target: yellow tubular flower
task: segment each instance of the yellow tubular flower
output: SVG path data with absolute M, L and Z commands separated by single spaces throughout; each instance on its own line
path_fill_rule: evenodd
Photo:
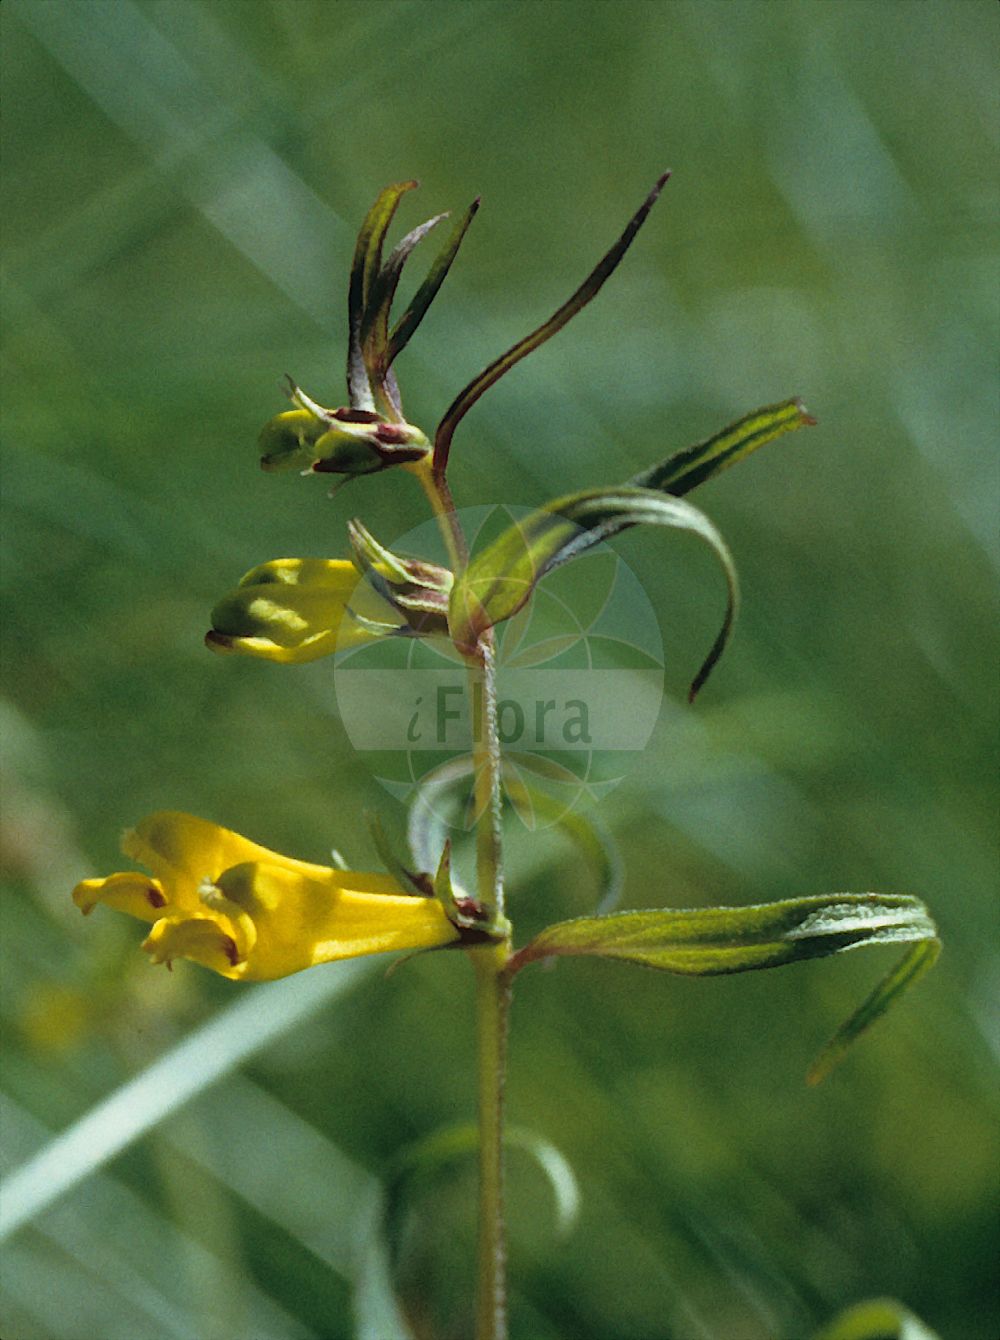
M 336 870 L 277 854 L 229 830 L 193 816 L 176 812 L 157 812 L 122 837 L 123 853 L 152 869 L 153 877 L 130 872 L 80 882 L 72 896 L 85 915 L 101 902 L 154 924 L 143 946 L 155 962 L 169 965 L 174 958 L 190 958 L 233 980 L 260 981 L 282 977 L 323 962 L 379 952 L 438 948 L 459 938 L 436 898 L 408 895 L 390 875 Z
M 403 622 L 402 616 L 380 599 L 349 560 L 273 559 L 250 570 L 241 580 L 237 588 L 219 602 L 212 611 L 212 628 L 205 641 L 212 650 L 232 651 L 283 663 L 301 663 L 354 647 L 395 631 Z M 356 621 L 348 607 L 366 621 Z

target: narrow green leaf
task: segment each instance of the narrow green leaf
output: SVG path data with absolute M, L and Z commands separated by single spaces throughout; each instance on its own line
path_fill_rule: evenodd
M 398 354 L 405 348 L 422 321 L 448 273 L 466 233 L 479 207 L 480 201 L 477 197 L 457 222 L 449 238 L 433 263 L 425 279 L 418 289 L 407 309 L 393 329 L 388 341 L 385 363 L 386 369 L 390 369 Z
M 878 985 L 855 1012 L 837 1031 L 811 1066 L 807 1074 L 807 1083 L 815 1085 L 821 1082 L 842 1059 L 855 1039 L 890 1008 L 896 999 L 932 967 L 940 954 L 941 944 L 939 940 L 931 938 L 916 943 Z
M 849 1309 L 816 1336 L 814 1340 L 938 1340 L 938 1336 L 905 1307 L 895 1299 L 878 1299 L 861 1303 Z
M 419 184 L 414 180 L 391 185 L 383 189 L 372 206 L 359 231 L 350 275 L 348 301 L 349 313 L 349 345 L 347 375 L 349 397 L 352 407 L 371 411 L 376 407 L 364 363 L 361 340 L 362 323 L 374 280 L 381 268 L 381 255 L 384 238 L 402 196 Z
M 741 418 L 706 440 L 677 452 L 666 460 L 634 476 L 629 482 L 630 486 L 654 489 L 676 496 L 681 496 L 784 433 L 817 423 L 799 399 L 795 398 L 761 408 Z
M 719 658 L 729 638 L 738 605 L 738 589 L 734 563 L 722 537 L 707 517 L 688 503 L 651 490 L 628 487 L 589 490 L 560 498 L 516 523 L 473 560 L 453 588 L 449 615 L 453 636 L 462 645 L 473 645 L 480 632 L 517 612 L 545 573 L 627 528 L 642 523 L 688 530 L 708 543 L 720 561 L 727 582 L 727 605 L 722 627 L 691 686 L 689 697 L 693 700 Z
M 823 957 L 870 945 L 905 942 L 914 946 L 840 1030 L 808 1072 L 809 1083 L 818 1083 L 843 1056 L 851 1042 L 883 1013 L 934 962 L 939 949 L 936 928 L 923 904 L 911 895 L 829 894 L 741 908 L 713 907 L 703 909 L 634 911 L 573 920 L 550 926 L 514 955 L 506 969 L 511 976 L 531 961 L 558 955 L 591 955 L 622 960 L 683 975 L 706 976 L 764 969 L 812 958 Z
M 570 298 L 549 319 L 510 348 L 473 379 L 456 397 L 443 416 L 436 433 L 434 463 L 435 469 L 440 472 L 446 468 L 454 432 L 468 411 L 484 393 L 521 360 L 557 333 L 594 297 L 619 264 L 651 210 L 670 174 L 665 172 L 658 180 L 619 238 Z

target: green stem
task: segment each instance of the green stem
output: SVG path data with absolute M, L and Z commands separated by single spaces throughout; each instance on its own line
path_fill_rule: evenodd
M 504 1201 L 503 1141 L 507 1027 L 511 989 L 503 970 L 509 949 L 508 942 L 481 947 L 469 952 L 476 972 L 476 1005 L 478 1060 L 479 1146 L 479 1209 L 475 1340 L 507 1340 L 506 1296 L 506 1243 Z
M 452 568 L 456 576 L 467 566 L 469 557 L 468 545 L 457 514 L 451 492 L 444 473 L 433 468 L 429 461 L 422 461 L 410 467 L 418 477 L 438 522 Z
M 479 1131 L 479 1212 L 475 1340 L 506 1340 L 506 1237 L 504 1205 L 503 1129 L 507 1026 L 511 986 L 505 971 L 511 948 L 509 934 L 504 939 L 468 950 L 476 975 L 476 1012 Z M 468 665 L 473 736 L 474 796 L 477 858 L 477 900 L 488 913 L 491 925 L 502 933 L 506 931 L 502 867 L 501 760 L 497 715 L 495 645 L 491 628 L 482 634 L 474 652 L 463 652 Z M 422 462 L 417 472 L 437 519 L 452 566 L 457 575 L 468 565 L 469 549 L 443 472 Z
M 475 657 L 470 663 L 470 689 L 473 711 L 474 803 L 475 807 L 477 858 L 477 899 L 490 915 L 493 924 L 504 925 L 504 897 L 502 864 L 501 793 L 501 761 L 497 715 L 495 652 L 492 630 L 487 630 L 480 638 Z

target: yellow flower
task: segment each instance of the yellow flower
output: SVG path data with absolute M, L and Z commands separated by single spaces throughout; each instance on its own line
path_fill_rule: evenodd
M 100 902 L 154 924 L 143 946 L 157 964 L 187 957 L 233 980 L 258 981 L 281 977 L 326 961 L 394 950 L 435 949 L 459 937 L 436 898 L 408 895 L 390 875 L 337 870 L 304 862 L 268 850 L 231 831 L 191 815 L 161 811 L 145 819 L 122 839 L 123 853 L 152 869 L 153 877 L 131 871 L 79 883 L 72 898 L 86 915 Z
M 405 623 L 401 615 L 376 594 L 349 560 L 291 559 L 271 560 L 252 569 L 244 575 L 236 589 L 222 599 L 211 612 L 212 628 L 205 641 L 213 650 L 238 652 L 284 663 L 302 663 L 391 634 Z

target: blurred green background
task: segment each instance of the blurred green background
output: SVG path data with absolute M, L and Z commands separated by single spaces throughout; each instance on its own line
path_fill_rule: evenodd
M 352 1282 L 378 1179 L 411 1142 L 473 1113 L 470 976 L 459 956 L 427 956 L 385 978 L 383 963 L 328 966 L 268 989 L 233 987 L 190 965 L 155 973 L 137 950 L 140 927 L 108 912 L 84 923 L 68 900 L 76 879 L 120 868 L 119 830 L 154 808 L 185 808 L 312 860 L 336 844 L 360 867 L 375 860 L 360 815 L 378 805 L 396 832 L 404 816 L 353 758 L 329 691 L 329 662 L 301 669 L 211 657 L 201 646 L 208 608 L 251 564 L 284 554 L 343 555 L 348 515 L 390 540 L 424 516 L 411 479 L 384 475 L 328 500 L 320 482 L 260 474 L 254 444 L 286 370 L 327 404 L 341 403 L 346 277 L 357 224 L 383 183 L 418 175 L 404 225 L 482 195 L 483 205 L 448 284 L 399 368 L 409 418 L 429 428 L 468 377 L 559 305 L 609 244 L 663 167 L 675 176 L 622 268 L 592 307 L 478 405 L 457 436 L 451 479 L 460 503 L 534 504 L 572 487 L 615 482 L 760 404 L 800 393 L 821 426 L 777 443 L 696 495 L 733 547 L 745 591 L 736 641 L 694 710 L 682 698 L 718 615 L 719 577 L 700 547 L 678 536 L 630 533 L 617 544 L 661 612 L 669 695 L 651 744 L 601 810 L 627 860 L 626 906 L 740 903 L 839 889 L 917 892 L 939 920 L 946 948 L 938 969 L 814 1092 L 802 1076 L 818 1046 L 888 965 L 874 952 L 758 975 L 695 982 L 585 961 L 520 978 L 513 1018 L 509 1116 L 559 1145 L 577 1172 L 584 1202 L 575 1232 L 556 1238 L 545 1180 L 521 1155 L 510 1160 L 514 1340 L 801 1340 L 852 1301 L 894 1295 L 950 1340 L 992 1340 L 1000 1331 L 996 1260 L 996 839 L 997 9 L 989 0 L 458 3 L 451 0 L 7 0 L 3 7 L 5 278 L 4 1114 L 9 1215 L 30 1219 L 5 1244 L 4 1340 L 310 1340 L 354 1335 Z M 474 1174 L 460 1164 L 412 1189 L 402 1226 L 397 1275 L 420 1337 L 467 1338 Z M 523 929 L 587 909 L 587 872 L 556 840 L 513 833 L 513 918 Z M 161 1057 L 161 1065 L 73 1137 L 74 1123 Z M 377 1318 L 357 1327 L 372 1340 L 391 1334 Z

